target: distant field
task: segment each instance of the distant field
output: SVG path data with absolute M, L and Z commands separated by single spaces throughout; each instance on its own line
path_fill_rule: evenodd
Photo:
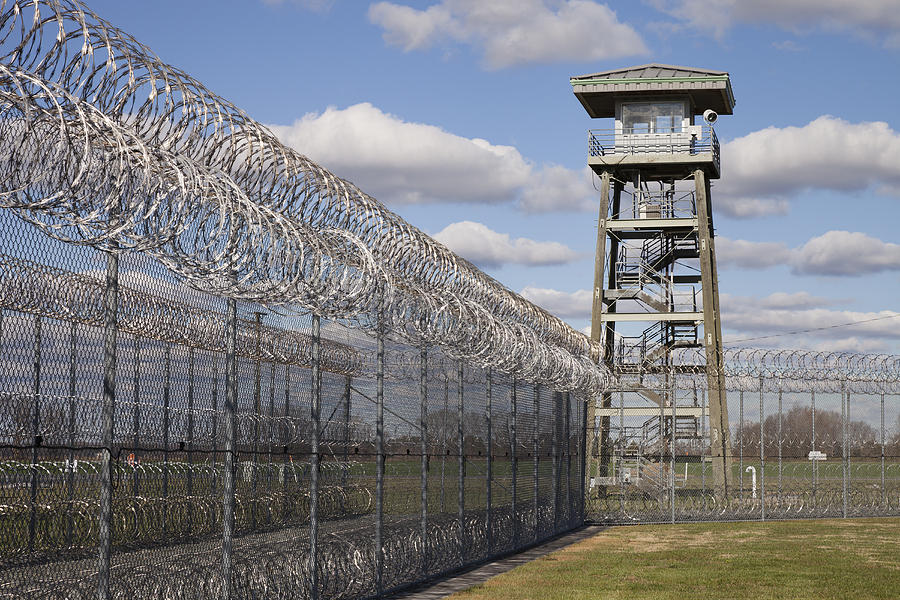
M 880 519 L 821 520 L 782 522 L 718 523 L 616 527 L 498 576 L 467 591 L 450 597 L 456 600 L 596 600 L 621 599 L 636 600 L 693 598 L 814 600 L 827 599 L 897 599 L 900 595 L 900 518 Z

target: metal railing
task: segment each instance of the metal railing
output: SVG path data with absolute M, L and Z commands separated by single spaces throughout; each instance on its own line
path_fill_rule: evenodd
M 646 129 L 591 129 L 588 133 L 588 149 L 590 157 L 614 157 L 641 154 L 684 154 L 689 155 L 710 154 L 713 161 L 718 165 L 720 152 L 719 142 L 712 126 L 707 124 L 684 127 L 661 129 L 650 131 Z

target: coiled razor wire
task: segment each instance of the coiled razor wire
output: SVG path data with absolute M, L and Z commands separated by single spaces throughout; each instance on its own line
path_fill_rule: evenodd
M 555 317 L 512 292 L 406 222 L 352 184 L 337 177 L 284 145 L 267 129 L 185 73 L 166 64 L 133 38 L 108 24 L 75 0 L 2 0 L 0 18 L 0 203 L 54 237 L 72 243 L 146 251 L 198 290 L 271 306 L 296 307 L 329 317 L 351 320 L 360 327 L 393 330 L 416 342 L 437 344 L 451 356 L 558 389 L 598 394 L 608 385 L 608 372 L 596 363 L 600 347 Z

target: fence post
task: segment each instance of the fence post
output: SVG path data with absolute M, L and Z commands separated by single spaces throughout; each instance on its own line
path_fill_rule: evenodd
M 572 527 L 573 523 L 573 514 L 571 496 L 571 471 L 572 467 L 571 442 L 571 402 L 570 391 L 565 392 L 565 424 L 564 428 L 566 467 L 566 517 L 567 527 Z
M 34 373 L 33 392 L 34 397 L 32 415 L 32 434 L 30 476 L 30 514 L 28 530 L 29 534 L 28 547 L 29 552 L 33 552 L 36 535 L 37 499 L 37 492 L 39 483 L 37 466 L 40 429 L 41 368 L 41 348 L 42 344 L 41 315 L 35 315 L 34 320 L 34 343 L 33 366 Z
M 783 392 L 781 379 L 779 380 L 778 401 L 777 439 L 778 465 L 778 483 L 777 496 L 779 507 L 780 505 L 783 486 L 782 447 L 783 417 Z
M 765 444 L 764 435 L 764 408 L 763 395 L 764 379 L 761 374 L 759 377 L 759 440 L 760 462 L 760 475 L 759 479 L 760 483 L 761 520 L 765 522 L 766 516 L 765 483 L 765 452 L 764 448 Z
M 510 399 L 511 405 L 511 413 L 509 422 L 510 432 L 511 476 L 511 514 L 513 525 L 513 546 L 517 548 L 519 544 L 519 521 L 517 513 L 517 437 L 516 433 L 517 407 L 516 378 L 512 378 L 512 382 Z
M 74 463 L 75 457 L 74 447 L 75 443 L 75 419 L 76 369 L 77 353 L 76 355 L 77 326 L 76 322 L 72 320 L 70 330 L 69 388 L 68 409 L 68 444 L 69 448 L 68 457 L 67 488 L 68 507 L 67 509 L 68 515 L 66 529 L 66 543 L 71 547 L 72 543 L 74 523 L 73 508 L 74 499 L 75 469 Z
M 886 501 L 885 476 L 885 392 L 882 390 L 880 401 L 880 411 L 881 463 L 881 503 L 883 507 Z
M 427 349 L 423 346 L 420 355 L 420 378 L 419 383 L 420 417 L 421 463 L 421 481 L 420 485 L 421 503 L 421 536 L 423 548 L 422 565 L 423 576 L 427 576 L 428 570 L 428 550 L 429 544 L 427 522 L 427 503 L 428 499 L 427 490 L 428 466 L 428 436 L 427 407 Z
M 346 488 L 349 469 L 349 446 L 351 442 L 351 391 L 352 379 L 350 375 L 346 375 L 344 394 L 345 403 L 344 407 L 343 458 L 344 463 L 341 477 L 342 487 Z
M 815 423 L 816 419 L 815 396 L 815 391 L 811 390 L 811 437 L 812 451 L 816 450 L 816 436 Z M 813 459 L 812 464 L 812 474 L 813 496 L 813 507 L 816 508 L 817 504 L 817 479 L 818 461 Z
M 442 432 L 441 457 L 440 490 L 440 504 L 439 511 L 443 514 L 445 511 L 445 472 L 446 458 L 449 453 L 449 449 L 447 447 L 449 439 L 449 426 L 448 422 L 449 416 L 449 373 L 448 375 L 446 364 L 442 360 L 442 368 L 444 379 L 443 402 L 443 411 L 441 415 L 441 428 Z
M 848 461 L 849 443 L 848 438 L 849 406 L 849 393 L 845 392 L 845 382 L 841 381 L 841 388 L 842 427 L 842 517 L 847 519 L 848 513 L 848 479 L 849 475 L 848 470 Z
M 701 390 L 700 404 L 701 410 L 701 421 L 700 425 L 701 429 L 700 442 L 700 457 L 701 485 L 703 501 L 703 510 L 707 511 L 707 500 L 706 487 L 705 468 L 706 462 L 704 458 L 705 451 L 704 444 L 707 437 L 706 402 L 706 395 L 704 390 Z M 697 404 L 697 388 L 695 383 L 693 386 L 695 405 Z
M 620 449 L 622 446 L 624 433 L 624 408 L 625 402 L 624 395 L 624 391 L 620 390 L 618 394 L 619 402 L 619 429 Z M 625 505 L 626 497 L 625 482 L 621 472 L 622 466 L 620 463 L 618 476 L 620 488 L 620 492 L 619 496 L 620 500 L 620 518 L 624 518 L 626 511 Z M 640 476 L 640 463 L 641 457 L 638 460 L 638 472 L 635 477 Z M 620 451 L 620 461 L 624 454 Z M 610 423 L 613 421 L 610 418 Z
M 464 384 L 464 374 L 462 360 L 457 363 L 457 426 L 458 448 L 459 453 L 457 458 L 458 468 L 457 483 L 458 499 L 457 512 L 459 532 L 460 556 L 463 556 L 466 545 L 464 524 L 465 498 L 465 477 L 464 430 L 463 425 L 464 415 L 463 400 L 464 392 L 463 388 Z
M 375 537 L 375 574 L 376 594 L 379 598 L 383 596 L 383 574 L 384 568 L 383 531 L 384 474 L 385 466 L 384 433 L 384 346 L 383 323 L 379 317 L 377 333 L 376 374 L 376 510 Z
M 493 470 L 493 443 L 492 438 L 493 434 L 492 421 L 492 373 L 489 367 L 486 373 L 486 455 L 486 522 L 488 549 L 488 555 L 493 555 L 493 537 L 492 492 Z
M 223 543 L 222 576 L 223 600 L 229 600 L 232 596 L 231 592 L 232 582 L 232 557 L 235 522 L 234 510 L 235 504 L 235 447 L 237 391 L 236 374 L 236 333 L 237 325 L 236 300 L 229 298 L 227 302 L 225 332 L 225 388 L 224 417 L 224 462 L 223 485 Z
M 553 416 L 551 420 L 553 427 L 551 439 L 551 456 L 552 460 L 551 471 L 552 483 L 551 481 L 552 495 L 552 529 L 555 534 L 558 524 L 560 464 L 558 450 L 558 438 L 561 416 L 561 396 L 560 392 L 554 390 L 553 395 Z
M 264 313 L 260 311 L 255 311 L 254 335 L 255 339 L 254 358 L 254 396 L 252 453 L 251 488 L 251 530 L 255 531 L 257 527 L 257 506 L 258 498 L 257 491 L 258 483 L 260 427 L 261 405 L 261 321 Z
M 141 367 L 140 350 L 140 337 L 134 336 L 134 350 L 133 399 L 134 405 L 133 409 L 132 440 L 133 452 L 137 453 L 140 442 L 140 422 L 141 418 L 140 401 L 140 371 Z M 139 472 L 135 464 L 134 469 L 132 485 L 132 492 L 134 497 L 138 497 L 140 484 L 139 479 Z
M 312 314 L 311 332 L 312 338 L 311 374 L 312 378 L 311 387 L 311 407 L 310 494 L 309 508 L 310 516 L 310 551 L 309 562 L 310 584 L 310 600 L 319 600 L 318 541 L 319 459 L 320 415 L 321 393 L 320 359 L 321 355 L 320 330 L 320 315 Z
M 532 444 L 532 461 L 533 475 L 532 479 L 533 497 L 533 535 L 535 542 L 540 538 L 539 525 L 540 502 L 539 493 L 539 454 L 540 450 L 539 441 L 540 413 L 540 394 L 541 388 L 539 384 L 535 384 L 533 388 L 533 411 Z
M 163 537 L 166 538 L 168 529 L 168 515 L 169 461 L 170 425 L 171 369 L 171 357 L 172 343 L 166 343 L 164 367 L 163 410 L 163 505 Z
M 744 390 L 742 389 L 739 393 L 739 437 L 738 441 L 739 449 L 739 471 L 740 493 L 740 500 L 743 501 L 744 493 L 744 484 L 743 486 L 744 476 L 743 451 L 744 439 L 746 432 L 744 426 Z
M 189 347 L 188 374 L 188 407 L 187 442 L 186 444 L 188 468 L 186 486 L 189 499 L 187 505 L 187 530 L 189 535 L 192 531 L 192 527 L 193 509 L 192 511 L 193 498 L 189 498 L 193 495 L 193 471 L 191 467 L 193 463 L 193 455 L 192 451 L 193 447 L 194 427 L 194 392 L 195 348 Z
M 587 479 L 587 453 L 589 452 L 588 445 L 588 430 L 593 424 L 588 425 L 588 401 L 586 400 L 581 402 L 581 408 L 582 434 L 579 438 L 580 450 L 580 481 L 581 479 L 579 504 L 580 522 L 586 521 L 586 496 L 590 491 L 589 485 Z
M 117 319 L 119 280 L 119 260 L 118 249 L 114 246 L 107 251 L 107 265 L 104 304 L 104 360 L 102 426 L 102 445 L 103 459 L 101 464 L 99 532 L 98 589 L 98 600 L 107 600 L 111 598 L 110 587 L 110 568 L 112 533 L 112 449 L 114 438 L 114 422 L 117 337 Z
M 670 475 L 669 479 L 670 487 L 670 520 L 673 525 L 675 522 L 675 473 L 676 465 L 675 461 L 676 449 L 677 425 L 677 411 L 676 407 L 677 401 L 676 392 L 677 390 L 674 369 L 671 374 L 670 393 L 672 415 L 671 416 L 670 457 Z

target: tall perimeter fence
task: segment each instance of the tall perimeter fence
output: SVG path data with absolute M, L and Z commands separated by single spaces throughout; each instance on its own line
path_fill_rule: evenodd
M 263 126 L 73 0 L 0 0 L 0 488 L 0 598 L 188 598 L 370 598 L 537 542 L 583 524 L 585 404 L 610 384 L 590 340 L 457 257 L 356 188 L 284 146 Z
M 900 515 L 900 356 L 785 350 L 735 349 L 725 349 L 723 376 L 726 382 L 731 453 L 727 470 L 727 489 L 713 487 L 712 460 L 722 460 L 711 454 L 706 374 L 687 366 L 699 361 L 696 351 L 677 350 L 668 372 L 618 382 L 608 390 L 607 436 L 600 435 L 604 423 L 599 417 L 588 432 L 593 461 L 585 518 L 599 522 L 625 524 L 629 523 Z M 650 404 L 637 389 L 652 392 L 668 401 L 665 409 Z

